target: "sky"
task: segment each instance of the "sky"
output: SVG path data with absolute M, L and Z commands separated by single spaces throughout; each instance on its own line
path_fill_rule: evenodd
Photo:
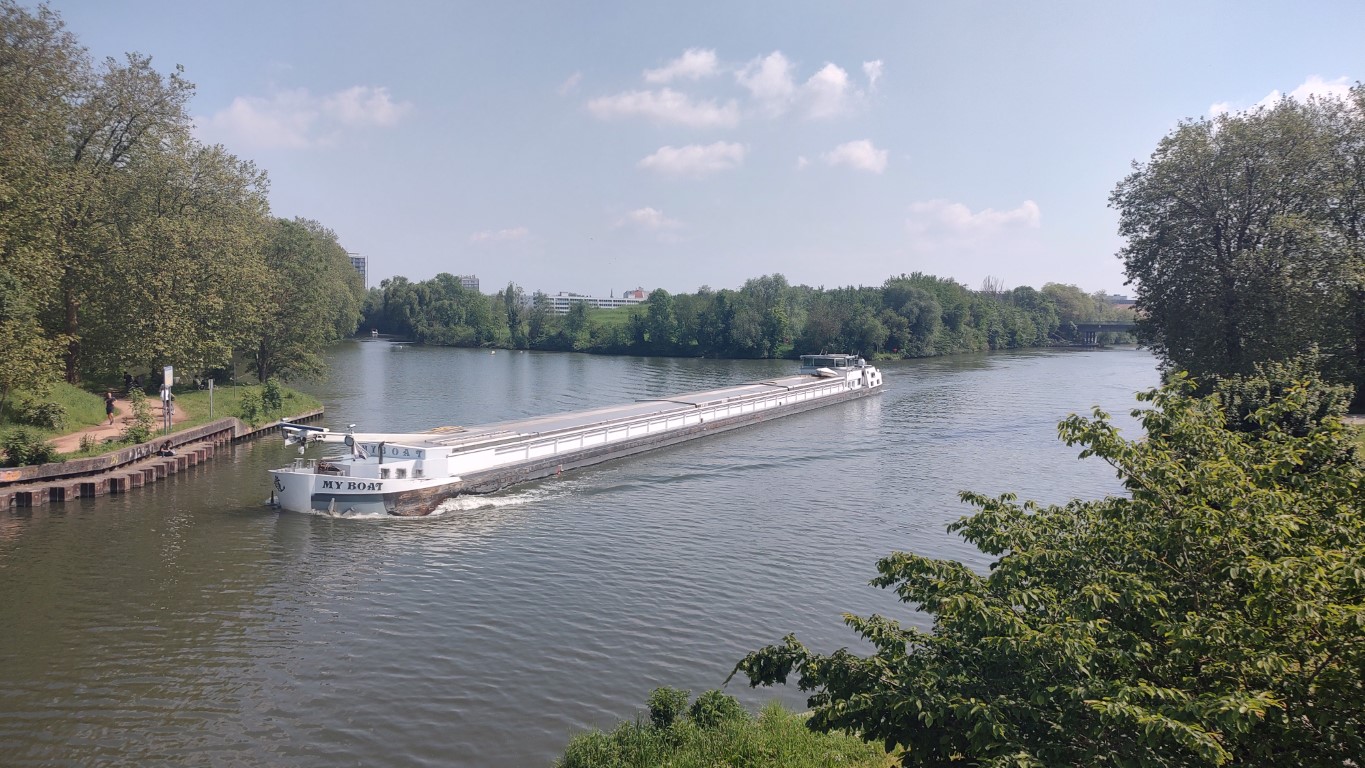
M 1111 191 L 1180 121 L 1245 110 L 1280 98 L 1339 93 L 1365 77 L 1365 3 L 1300 1 L 978 2 L 972 0 L 780 2 L 557 2 L 317 1 L 53 0 L 49 4 L 96 59 L 138 51 L 166 73 L 179 64 L 198 89 L 190 105 L 197 137 L 254 162 L 269 175 L 272 214 L 316 220 L 336 232 L 343 247 L 368 259 L 370 286 L 395 275 L 423 281 L 441 272 L 478 275 L 485 293 L 516 283 L 526 290 L 607 296 L 638 287 L 679 292 L 740 287 L 748 278 L 780 273 L 791 283 L 827 287 L 879 284 L 901 273 L 924 272 L 978 287 L 988 277 L 1008 287 L 1056 282 L 1109 293 L 1132 293 L 1124 278 Z

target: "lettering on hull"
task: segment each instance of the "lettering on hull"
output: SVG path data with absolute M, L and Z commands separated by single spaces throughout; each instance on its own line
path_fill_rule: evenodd
M 371 491 L 378 491 L 382 490 L 383 482 L 344 481 L 332 480 L 321 480 L 321 490 Z

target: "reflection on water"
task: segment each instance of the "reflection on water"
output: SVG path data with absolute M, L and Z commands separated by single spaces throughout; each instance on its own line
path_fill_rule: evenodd
M 985 567 L 987 560 L 944 529 L 969 510 L 955 499 L 962 488 L 1054 502 L 1118 491 L 1108 466 L 1083 461 L 1056 440 L 1056 421 L 1096 404 L 1126 414 L 1134 391 L 1157 383 L 1153 359 L 1143 351 L 1109 350 L 986 355 L 891 364 L 887 393 L 482 496 L 451 500 L 430 518 L 341 519 L 270 511 L 267 469 L 297 455 L 274 440 L 236 447 L 209 464 L 132 494 L 0 514 L 0 765 L 449 766 L 549 764 L 572 732 L 633 716 L 653 686 L 668 684 L 698 691 L 718 685 L 743 653 L 792 631 L 824 651 L 856 643 L 839 614 L 880 612 L 910 622 L 922 621 L 886 593 L 866 587 L 877 558 L 901 548 Z M 603 357 L 433 349 L 366 342 L 341 345 L 332 354 L 333 376 L 316 390 L 327 404 L 329 426 L 403 430 L 497 421 L 737 383 L 788 373 L 792 363 Z M 800 706 L 799 691 L 731 689 L 751 706 L 774 695 Z

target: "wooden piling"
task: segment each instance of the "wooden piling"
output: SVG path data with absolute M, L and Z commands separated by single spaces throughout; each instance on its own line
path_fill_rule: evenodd
M 49 489 L 46 487 L 38 487 L 15 492 L 16 506 L 23 507 L 33 507 L 42 505 L 47 503 L 49 499 Z

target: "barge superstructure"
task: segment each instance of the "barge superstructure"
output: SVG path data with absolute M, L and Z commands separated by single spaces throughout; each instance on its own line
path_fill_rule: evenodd
M 285 422 L 280 425 L 290 443 L 342 443 L 350 449 L 343 455 L 320 459 L 298 459 L 288 466 L 272 470 L 274 503 L 285 510 L 335 514 L 427 515 L 445 500 L 463 494 L 489 493 L 519 483 L 788 415 L 882 392 L 882 371 L 852 354 L 803 355 L 798 375 L 575 412 L 469 427 L 443 427 L 420 433 L 345 433 Z

